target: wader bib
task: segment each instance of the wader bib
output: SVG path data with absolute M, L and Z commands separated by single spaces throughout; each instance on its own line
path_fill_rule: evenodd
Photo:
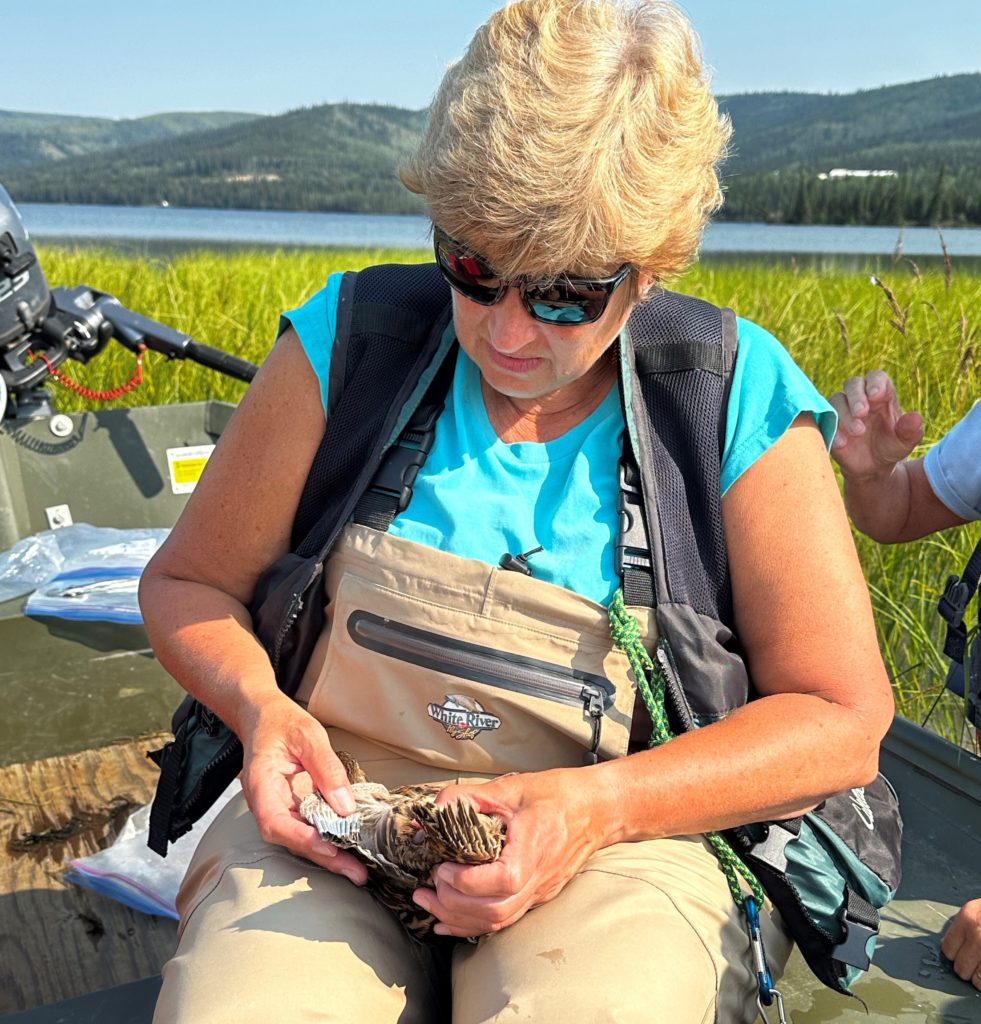
M 322 723 L 366 739 L 403 757 L 437 768 L 483 775 L 574 767 L 627 754 L 636 689 L 626 656 L 612 645 L 606 608 L 564 588 L 472 559 L 464 558 L 357 525 L 347 525 L 336 543 L 324 573 L 327 604 L 324 626 L 295 697 Z

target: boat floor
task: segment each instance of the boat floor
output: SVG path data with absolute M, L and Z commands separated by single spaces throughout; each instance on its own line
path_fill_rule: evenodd
M 0 768 L 0 826 L 5 834 L 0 893 L 0 1013 L 9 1024 L 141 1024 L 150 1021 L 159 983 L 159 971 L 176 942 L 176 923 L 170 920 L 147 916 L 61 879 L 67 861 L 110 844 L 128 807 L 149 800 L 156 771 L 143 752 L 159 744 L 159 737 L 126 742 L 91 751 Z M 981 1020 L 981 993 L 956 977 L 938 950 L 940 935 L 961 903 L 981 892 L 981 761 L 898 719 L 884 746 L 883 769 L 899 791 L 905 821 L 903 886 L 886 911 L 873 969 L 854 988 L 864 1003 L 836 994 L 816 983 L 797 953 L 779 985 L 791 1024 L 857 1020 L 877 1024 L 898 1019 L 909 1024 L 978 1024 Z
M 177 926 L 174 920 L 142 914 L 115 901 L 65 881 L 62 874 L 71 859 L 88 855 L 111 844 L 130 811 L 150 800 L 158 771 L 145 755 L 146 750 L 160 746 L 167 734 L 159 734 L 92 750 L 0 767 L 0 1014 L 11 1014 L 157 975 L 176 944 Z

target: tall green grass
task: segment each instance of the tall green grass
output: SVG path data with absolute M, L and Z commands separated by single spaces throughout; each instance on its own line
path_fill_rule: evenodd
M 881 366 L 895 378 L 906 407 L 923 412 L 927 433 L 923 447 L 941 437 L 981 395 L 981 275 L 948 266 L 922 272 L 908 260 L 878 272 L 877 284 L 868 272 L 748 261 L 742 264 L 700 263 L 678 284 L 680 289 L 733 308 L 776 334 L 825 395 L 839 389 L 846 377 Z M 108 250 L 41 248 L 42 263 L 51 284 L 87 284 L 116 295 L 125 305 L 227 351 L 260 363 L 275 338 L 280 311 L 297 306 L 320 288 L 330 272 L 384 262 L 419 262 L 429 257 L 422 251 L 368 250 L 190 252 L 167 259 L 126 257 Z M 979 532 L 973 526 L 903 545 L 881 546 L 856 533 L 856 542 L 870 586 L 884 658 L 894 683 L 898 707 L 908 717 L 921 722 L 931 709 L 930 727 L 954 740 L 964 741 L 963 710 L 956 698 L 942 692 L 946 663 L 941 652 L 944 632 L 935 607 L 948 573 L 962 570 Z M 120 404 L 170 403 L 212 397 L 236 401 L 245 386 L 188 363 L 172 363 L 152 354 L 147 359 L 145 385 L 121 399 Z M 68 366 L 68 372 L 92 388 L 108 388 L 130 376 L 134 356 L 118 347 L 89 366 Z M 71 410 L 87 404 L 69 392 L 60 392 L 60 407 Z M 834 601 L 834 579 L 827 580 L 827 600 Z
M 783 268 L 754 264 L 718 268 L 709 263 L 701 265 L 683 283 L 684 289 L 719 303 L 732 305 L 739 313 L 762 324 L 782 340 L 803 369 L 826 395 L 840 388 L 845 378 L 879 366 L 887 370 L 896 382 L 905 407 L 922 412 L 927 430 L 922 451 L 944 434 L 981 395 L 981 276 L 949 266 L 925 272 L 905 261 L 872 275 L 868 272 Z M 974 744 L 973 731 L 964 729 L 964 708 L 957 698 L 943 690 L 948 661 L 942 655 L 944 629 L 936 607 L 948 574 L 961 571 L 980 534 L 975 525 L 903 545 L 882 546 L 855 531 L 855 539 L 870 588 L 884 659 L 894 684 L 898 707 L 905 716 L 921 722 L 929 715 L 929 726 L 954 741 Z M 828 600 L 834 600 L 834 580 L 828 580 Z
M 50 285 L 86 285 L 115 295 L 125 306 L 193 336 L 197 340 L 260 363 L 276 337 L 280 312 L 299 306 L 322 286 L 332 272 L 383 262 L 417 262 L 427 259 L 426 252 L 388 249 L 349 251 L 333 250 L 255 251 L 192 251 L 169 258 L 125 256 L 107 249 L 87 248 L 66 249 L 41 246 L 38 253 Z M 117 401 L 120 406 L 194 401 L 206 397 L 237 402 L 246 386 L 187 361 L 171 362 L 152 352 L 145 359 L 144 385 Z M 135 357 L 114 342 L 114 347 L 85 367 L 69 364 L 64 371 L 94 389 L 107 389 L 130 376 Z M 59 407 L 71 411 L 91 404 L 63 390 L 59 395 Z

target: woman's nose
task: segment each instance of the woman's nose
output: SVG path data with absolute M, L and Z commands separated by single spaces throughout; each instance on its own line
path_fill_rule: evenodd
M 511 286 L 499 302 L 489 307 L 488 326 L 491 344 L 499 351 L 506 354 L 514 353 L 534 341 L 537 333 L 536 323 L 524 306 L 517 288 Z

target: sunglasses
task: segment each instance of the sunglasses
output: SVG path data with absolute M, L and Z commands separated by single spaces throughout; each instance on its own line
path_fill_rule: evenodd
M 503 279 L 496 274 L 485 259 L 452 238 L 440 229 L 434 227 L 434 247 L 436 262 L 448 284 L 461 295 L 481 305 L 490 306 L 500 301 L 511 286 L 517 289 L 525 309 L 537 321 L 560 326 L 589 324 L 599 319 L 606 310 L 610 297 L 630 273 L 633 265 L 626 263 L 612 276 L 604 278 L 581 278 L 564 274 L 546 282 L 518 278 L 510 280 Z

